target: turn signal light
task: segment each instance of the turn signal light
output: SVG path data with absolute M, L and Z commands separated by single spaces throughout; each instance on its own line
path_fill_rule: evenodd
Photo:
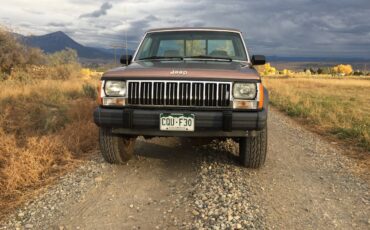
M 98 104 L 98 105 L 102 105 L 102 82 L 100 81 L 97 87 L 97 96 L 96 100 Z
M 102 99 L 103 103 L 103 106 L 122 106 L 126 105 L 126 100 L 125 98 L 111 97 L 106 97 Z
M 263 108 L 264 100 L 264 89 L 262 84 L 260 82 L 259 87 L 259 98 L 258 105 L 258 109 L 262 109 Z
M 233 108 L 236 109 L 256 109 L 257 107 L 257 101 L 238 100 L 234 100 L 233 103 Z

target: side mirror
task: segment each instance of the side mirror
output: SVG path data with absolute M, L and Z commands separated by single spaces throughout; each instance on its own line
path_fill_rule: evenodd
M 253 65 L 264 65 L 266 63 L 266 59 L 264 55 L 254 55 L 252 56 L 252 60 L 251 60 Z
M 133 56 L 132 58 L 132 55 L 122 55 L 120 59 L 120 63 L 124 65 L 128 65 L 131 64 Z

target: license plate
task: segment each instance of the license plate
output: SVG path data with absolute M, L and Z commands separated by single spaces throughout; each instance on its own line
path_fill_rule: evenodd
M 164 113 L 160 114 L 160 130 L 163 131 L 194 131 L 194 128 L 195 118 L 194 114 L 181 114 L 167 113 Z

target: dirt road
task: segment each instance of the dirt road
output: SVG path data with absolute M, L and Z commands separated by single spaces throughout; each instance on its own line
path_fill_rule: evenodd
M 196 149 L 188 140 L 173 138 L 157 138 L 147 141 L 141 139 L 137 140 L 136 157 L 126 165 L 112 166 L 105 163 L 99 158 L 93 160 L 74 172 L 62 178 L 60 183 L 52 187 L 44 194 L 15 213 L 0 229 L 14 228 L 57 229 L 209 229 L 370 229 L 370 203 L 369 184 L 352 172 L 356 162 L 345 157 L 337 147 L 301 127 L 280 113 L 272 110 L 269 117 L 269 128 L 268 157 L 265 167 L 260 170 L 253 170 L 242 168 L 237 164 L 233 153 L 237 147 L 232 142 L 216 143 Z

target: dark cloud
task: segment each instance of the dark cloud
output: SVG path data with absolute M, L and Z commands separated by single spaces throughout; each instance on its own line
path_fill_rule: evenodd
M 63 23 L 55 22 L 51 22 L 47 24 L 47 26 L 54 27 L 65 27 L 69 25 L 71 25 L 71 23 Z
M 25 22 L 21 23 L 18 25 L 26 28 L 29 28 L 33 26 L 29 23 Z
M 100 9 L 97 10 L 90 13 L 80 15 L 80 18 L 96 18 L 107 14 L 107 11 L 112 8 L 112 4 L 108 2 L 106 2 L 101 5 Z
M 186 25 L 189 20 L 198 19 L 203 22 L 202 25 L 211 26 L 218 26 L 233 27 L 243 31 L 252 52 L 270 55 L 311 56 L 332 56 L 342 52 L 345 55 L 351 54 L 352 56 L 363 55 L 363 52 L 359 53 L 356 43 L 363 43 L 362 47 L 370 56 L 370 46 L 365 42 L 370 40 L 370 16 L 370 2 L 366 0 L 347 1 L 343 0 L 332 1 L 324 0 L 263 0 L 259 1 L 237 0 L 220 2 L 216 2 L 209 0 L 205 0 L 199 3 L 198 8 L 191 13 L 191 17 L 186 17 L 187 13 L 179 11 L 175 19 L 171 19 L 170 23 L 175 25 L 182 22 Z

